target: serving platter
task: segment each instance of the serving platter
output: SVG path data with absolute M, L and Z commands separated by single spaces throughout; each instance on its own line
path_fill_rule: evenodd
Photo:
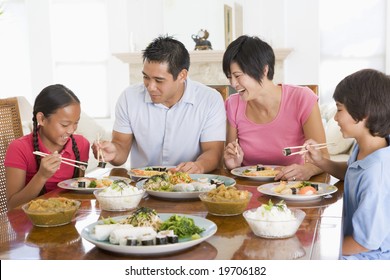
M 74 178 L 66 180 L 63 181 L 58 183 L 58 187 L 69 190 L 88 193 L 93 193 L 93 191 L 103 189 L 106 187 L 92 188 L 82 188 L 78 187 L 77 183 L 80 178 L 90 178 L 88 177 L 80 177 L 78 178 Z M 97 178 L 93 177 L 96 179 L 108 179 L 113 181 L 118 180 L 122 180 L 130 184 L 131 182 L 130 178 L 115 176 L 104 176 L 106 177 Z
M 323 197 L 331 194 L 337 192 L 338 188 L 336 186 L 324 183 L 314 182 L 309 182 L 314 184 L 318 184 L 319 189 L 316 194 L 307 195 L 297 194 L 281 194 L 277 192 L 275 192 L 275 188 L 280 185 L 280 181 L 275 183 L 270 183 L 259 186 L 257 189 L 260 193 L 281 198 L 285 200 L 303 201 L 307 201 L 320 199 Z M 290 181 L 286 183 L 289 185 L 293 185 L 297 183 L 296 181 Z
M 141 171 L 155 171 L 154 169 L 163 168 L 164 168 L 168 171 L 169 169 L 176 168 L 176 166 L 165 166 L 161 165 L 163 166 L 150 166 L 139 168 L 134 168 L 129 170 L 128 173 L 133 180 L 136 181 L 143 179 L 149 178 L 154 175 L 158 175 L 163 173 L 163 171 L 160 171 L 162 173 L 156 173 L 158 172 L 157 170 L 155 174 L 149 175 L 143 175 L 135 173 L 136 170 Z M 152 170 L 149 170 L 150 169 Z
M 205 191 L 195 191 L 183 192 L 161 191 L 151 190 L 145 189 L 145 190 L 149 195 L 160 198 L 169 199 L 173 199 L 177 200 L 184 199 L 199 199 L 199 194 L 207 192 Z M 206 178 L 209 180 L 213 179 L 217 179 L 223 181 L 226 187 L 227 186 L 234 186 L 237 182 L 233 179 L 225 176 L 210 174 L 190 174 L 189 176 L 194 180 L 203 179 L 201 178 Z M 136 186 L 139 188 L 143 188 L 145 183 L 147 181 L 146 179 L 141 181 L 137 182 Z
M 231 174 L 235 175 L 236 176 L 253 180 L 260 181 L 273 181 L 275 177 L 276 176 L 249 176 L 244 173 L 245 169 L 246 170 L 256 171 L 256 166 L 246 166 L 237 168 L 231 170 Z M 281 168 L 281 166 L 273 165 L 262 165 L 266 168 L 270 168 L 271 170 L 275 170 L 279 168 Z
M 207 219 L 198 216 L 179 214 L 175 215 L 184 216 L 188 218 L 192 218 L 197 226 L 206 230 L 199 234 L 200 238 L 193 240 L 190 238 L 186 238 L 184 239 L 180 238 L 178 243 L 172 244 L 161 245 L 141 246 L 130 246 L 116 245 L 112 244 L 107 241 L 99 241 L 95 239 L 90 235 L 95 225 L 101 223 L 101 221 L 96 222 L 89 225 L 84 228 L 81 233 L 82 238 L 83 238 L 95 245 L 96 247 L 112 252 L 125 254 L 140 255 L 156 255 L 167 254 L 183 250 L 194 246 L 204 241 L 214 235 L 217 231 L 217 227 L 215 223 Z M 176 214 L 168 213 L 164 214 L 159 214 L 159 217 L 164 221 Z M 120 216 L 112 218 L 113 220 L 118 221 L 125 219 L 128 216 Z

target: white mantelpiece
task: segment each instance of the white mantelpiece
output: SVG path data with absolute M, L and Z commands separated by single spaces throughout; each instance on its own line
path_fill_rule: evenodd
M 190 51 L 190 62 L 191 60 L 189 75 L 191 79 L 205 84 L 214 85 L 224 85 L 229 83 L 222 70 L 222 60 L 224 51 L 215 51 L 212 50 L 208 51 Z M 142 59 L 142 52 L 133 52 L 129 53 L 116 53 L 113 55 L 123 62 L 129 64 L 129 68 L 130 84 L 142 82 L 142 70 L 143 66 Z M 279 83 L 283 82 L 283 63 L 287 56 L 291 53 L 292 49 L 274 49 L 276 60 L 274 82 Z

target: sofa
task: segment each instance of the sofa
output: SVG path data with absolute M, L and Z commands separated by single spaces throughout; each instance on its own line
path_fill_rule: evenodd
M 355 140 L 350 138 L 343 138 L 342 134 L 339 127 L 337 123 L 334 119 L 334 116 L 337 110 L 335 103 L 329 103 L 320 105 L 320 109 L 321 115 L 323 121 L 326 137 L 326 143 L 337 143 L 328 147 L 329 154 L 331 159 L 335 161 L 347 161 L 352 150 Z

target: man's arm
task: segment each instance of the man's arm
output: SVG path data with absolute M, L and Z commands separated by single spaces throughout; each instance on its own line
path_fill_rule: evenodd
M 200 174 L 210 172 L 221 166 L 221 162 L 222 158 L 224 143 L 223 141 L 212 141 L 210 142 L 201 142 L 201 146 L 202 152 L 196 160 L 195 162 L 186 162 L 180 163 L 175 170 L 190 173 L 196 173 Z

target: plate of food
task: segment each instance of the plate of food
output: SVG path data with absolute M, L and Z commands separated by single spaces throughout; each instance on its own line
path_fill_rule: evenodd
M 134 168 L 129 170 L 128 173 L 131 177 L 134 180 L 145 179 L 155 175 L 160 175 L 169 171 L 169 169 L 175 168 L 177 166 L 147 166 L 149 167 L 138 168 Z
M 141 181 L 135 185 L 139 188 L 144 188 L 149 195 L 161 198 L 170 199 L 199 199 L 199 194 L 207 192 L 223 184 L 226 186 L 234 186 L 237 182 L 233 179 L 225 176 L 210 174 L 189 174 L 182 172 L 177 172 L 170 174 L 166 173 L 161 175 L 157 175 Z
M 338 189 L 336 186 L 323 183 L 304 181 L 280 181 L 280 182 L 261 185 L 257 189 L 260 193 L 268 195 L 273 196 L 279 197 L 285 200 L 306 201 L 320 199 L 325 196 L 329 195 L 337 191 Z
M 116 181 L 121 181 L 129 184 L 131 183 L 131 179 L 125 177 L 113 176 L 107 176 L 102 178 L 82 177 L 74 178 L 63 181 L 58 183 L 58 187 L 65 189 L 83 192 L 91 193 L 96 190 L 106 188 L 112 185 Z
M 89 225 L 82 230 L 81 236 L 99 248 L 109 251 L 117 253 L 137 255 L 155 255 L 168 254 L 186 249 L 194 246 L 208 239 L 216 233 L 217 227 L 215 223 L 207 219 L 201 217 L 190 215 L 168 213 L 158 214 L 153 209 L 141 207 L 129 216 L 121 216 L 98 221 Z M 137 218 L 140 213 L 142 214 Z
M 251 166 L 246 166 L 237 168 L 230 170 L 233 175 L 246 178 L 259 181 L 273 181 L 275 177 L 280 171 L 281 166 L 271 165 L 265 165 L 257 164 L 259 165 Z

